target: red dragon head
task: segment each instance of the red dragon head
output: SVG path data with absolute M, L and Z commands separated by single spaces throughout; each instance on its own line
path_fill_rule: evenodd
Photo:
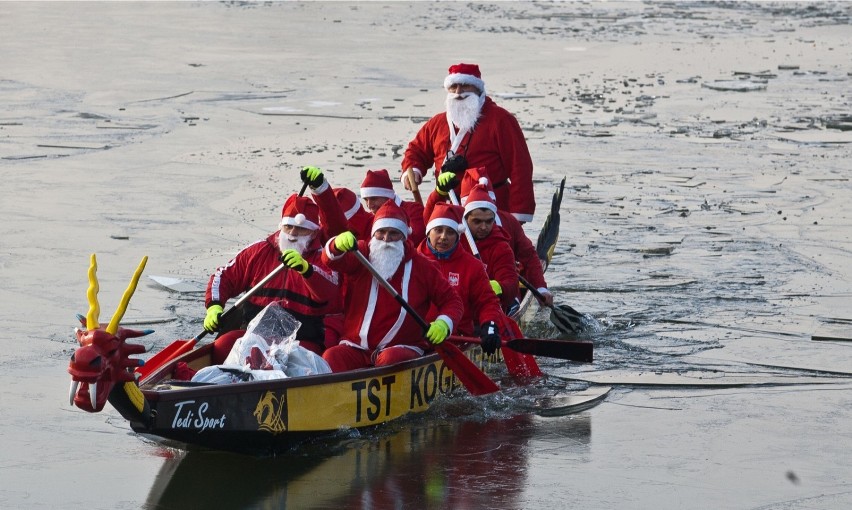
M 125 312 L 148 258 L 144 257 L 124 294 L 117 310 L 108 325 L 98 323 L 99 307 L 97 299 L 98 285 L 96 274 L 97 266 L 95 255 L 93 253 L 89 270 L 89 286 L 87 294 L 89 303 L 89 310 L 86 318 L 79 317 L 84 329 L 76 328 L 75 333 L 80 346 L 72 355 L 68 369 L 72 379 L 70 398 L 72 404 L 88 412 L 98 412 L 102 410 L 116 384 L 130 383 L 135 385 L 135 377 L 133 369 L 141 364 L 140 360 L 128 358 L 130 355 L 144 353 L 146 348 L 142 345 L 126 343 L 126 339 L 146 335 L 151 331 L 140 331 L 122 328 L 117 326 Z

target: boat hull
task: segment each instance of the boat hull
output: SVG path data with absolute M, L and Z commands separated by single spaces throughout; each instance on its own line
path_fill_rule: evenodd
M 254 381 L 224 385 L 196 384 L 169 379 L 178 361 L 200 367 L 209 363 L 210 347 L 206 346 L 176 359 L 141 382 L 141 390 L 151 411 L 149 416 L 144 416 L 133 407 L 110 401 L 129 420 L 134 431 L 190 445 L 220 449 L 245 451 L 267 453 L 281 451 L 304 439 L 350 429 L 370 428 L 409 414 L 426 411 L 436 399 L 465 391 L 450 369 L 446 367 L 438 355 L 433 354 L 400 364 L 341 373 L 266 381 Z M 470 346 L 464 353 L 482 368 L 487 369 L 490 364 L 478 346 Z

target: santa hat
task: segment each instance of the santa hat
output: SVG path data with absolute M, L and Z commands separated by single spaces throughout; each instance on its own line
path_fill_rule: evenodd
M 458 233 L 462 228 L 462 219 L 463 211 L 461 207 L 445 202 L 440 202 L 435 204 L 433 211 L 426 226 L 426 233 L 438 226 L 445 226 L 453 229 Z
M 398 205 L 394 201 L 388 200 L 378 208 L 374 217 L 371 230 L 371 235 L 375 234 L 376 231 L 383 228 L 393 228 L 399 230 L 406 239 L 411 232 L 409 224 L 409 218 L 405 211 Z
M 489 195 L 486 186 L 481 184 L 476 184 L 471 190 L 468 196 L 468 199 L 464 208 L 464 215 L 467 216 L 471 211 L 482 208 L 488 209 L 497 214 L 497 207 L 495 202 Z
M 334 188 L 333 192 L 347 220 L 351 219 L 361 207 L 358 197 L 352 191 L 347 188 Z
M 496 198 L 490 178 L 489 178 L 485 167 L 468 168 L 464 174 L 460 186 L 460 199 L 462 206 L 466 203 L 468 195 L 473 187 L 478 184 L 485 186 L 488 194 L 496 203 Z
M 480 90 L 480 95 L 485 94 L 485 87 L 484 82 L 481 78 L 481 74 L 478 65 L 474 64 L 459 63 L 449 67 L 447 76 L 444 81 L 444 88 L 448 90 L 451 85 L 460 84 L 472 85 L 476 87 Z
M 293 194 L 286 201 L 282 209 L 282 218 L 279 226 L 289 225 L 306 228 L 312 230 L 320 229 L 319 208 L 311 199 Z
M 394 198 L 396 195 L 390 178 L 387 169 L 379 170 L 368 170 L 366 176 L 361 184 L 360 193 L 362 198 L 381 197 Z

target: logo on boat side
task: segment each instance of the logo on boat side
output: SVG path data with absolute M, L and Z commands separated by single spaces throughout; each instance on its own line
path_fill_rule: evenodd
M 286 394 L 282 393 L 279 398 L 271 391 L 267 391 L 259 401 L 253 414 L 257 421 L 259 430 L 277 434 L 287 430 L 286 422 L 281 418 L 282 413 L 286 408 Z
M 226 416 L 223 414 L 219 417 L 210 417 L 206 416 L 210 405 L 205 401 L 196 407 L 191 406 L 196 403 L 193 399 L 187 401 L 177 402 L 175 405 L 176 411 L 172 424 L 172 428 L 179 429 L 196 429 L 200 433 L 208 429 L 216 428 L 221 429 L 225 427 Z

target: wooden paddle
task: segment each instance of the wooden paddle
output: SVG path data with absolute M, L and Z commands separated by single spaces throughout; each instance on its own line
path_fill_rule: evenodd
M 453 344 L 444 342 L 435 345 L 435 350 L 439 353 L 445 364 L 449 367 L 471 394 L 477 396 L 492 393 L 499 391 L 499 387 Z M 352 252 L 357 259 L 373 276 L 381 286 L 391 294 L 394 298 L 416 321 L 425 332 L 430 326 L 425 321 L 397 292 L 378 272 L 368 260 L 356 249 Z
M 511 340 L 503 340 L 500 347 L 507 347 L 511 350 L 530 355 L 543 356 L 572 361 L 593 362 L 593 342 L 555 339 L 519 338 Z M 481 343 L 481 339 L 477 337 L 471 337 L 451 335 L 446 340 L 455 343 Z
M 520 378 L 539 377 L 543 375 L 535 359 L 530 356 L 519 354 L 515 351 L 509 350 L 502 353 L 507 369 L 512 376 Z M 469 245 L 473 254 L 478 260 L 482 259 L 471 231 L 465 225 L 463 229 Z M 454 190 L 450 189 L 449 194 L 451 202 L 455 205 L 460 206 L 460 202 Z M 511 329 L 514 337 L 514 329 L 508 325 L 504 325 L 504 329 Z M 515 322 L 511 318 L 506 317 L 505 321 L 510 321 Z

